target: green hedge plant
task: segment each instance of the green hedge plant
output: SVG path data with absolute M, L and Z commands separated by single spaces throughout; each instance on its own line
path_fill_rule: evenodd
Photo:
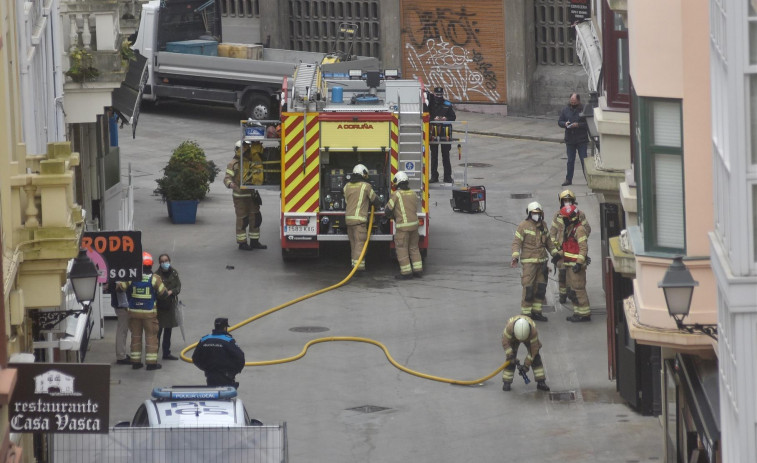
M 196 141 L 186 140 L 175 148 L 168 163 L 163 169 L 164 173 L 162 178 L 156 180 L 158 186 L 154 191 L 166 201 L 179 200 L 201 200 L 205 198 L 210 189 L 210 185 L 215 179 L 220 170 L 213 161 L 208 161 L 203 150 Z

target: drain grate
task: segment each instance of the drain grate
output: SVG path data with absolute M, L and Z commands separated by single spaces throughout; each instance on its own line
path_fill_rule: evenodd
M 315 333 L 320 332 L 329 331 L 329 328 L 325 327 L 315 326 L 302 326 L 298 327 L 293 327 L 288 330 L 294 332 L 309 333 Z
M 487 163 L 474 162 L 470 162 L 466 164 L 468 167 L 485 168 L 492 167 L 492 165 Z M 458 165 L 463 167 L 466 165 L 463 163 Z
M 550 401 L 576 401 L 576 395 L 575 391 L 562 391 L 560 392 L 550 392 Z
M 532 193 L 514 193 L 510 194 L 510 196 L 511 199 L 525 199 L 530 198 L 532 197 Z
M 390 409 L 388 407 L 384 407 L 372 405 L 362 405 L 364 406 L 353 407 L 345 410 L 360 412 L 361 413 L 372 413 L 386 410 Z

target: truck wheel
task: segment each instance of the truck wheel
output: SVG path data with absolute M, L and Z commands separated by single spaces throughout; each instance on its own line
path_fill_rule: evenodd
M 263 97 L 259 95 L 252 95 L 247 103 L 245 107 L 245 112 L 248 118 L 251 118 L 255 120 L 266 120 L 270 119 L 271 113 L 268 101 Z

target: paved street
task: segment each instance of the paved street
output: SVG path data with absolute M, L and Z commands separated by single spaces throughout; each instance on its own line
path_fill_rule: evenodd
M 600 270 L 599 206 L 578 169 L 572 188 L 595 231 L 590 238 L 589 295 L 593 312 L 592 323 L 574 325 L 564 319 L 572 312 L 554 302 L 557 287 L 550 274 L 548 322 L 538 324 L 548 383 L 554 392 L 574 392 L 575 400 L 556 401 L 516 376 L 511 393 L 502 392 L 500 375 L 476 387 L 455 386 L 411 376 L 393 367 L 377 347 L 361 343 L 333 342 L 316 344 L 302 360 L 274 366 L 247 368 L 239 377 L 240 394 L 252 416 L 264 422 L 288 422 L 290 460 L 294 462 L 538 462 L 643 462 L 664 460 L 659 419 L 640 416 L 626 406 L 607 377 L 606 320 Z M 297 355 L 308 340 L 325 336 L 363 336 L 383 342 L 398 362 L 421 373 L 466 381 L 488 375 L 505 361 L 499 338 L 507 319 L 520 311 L 520 270 L 509 268 L 511 239 L 529 201 L 537 200 L 543 204 L 548 221 L 555 212 L 565 169 L 564 147 L 556 120 L 503 117 L 460 112 L 457 120 L 468 120 L 471 132 L 466 149 L 472 166 L 468 172 L 468 184 L 486 186 L 488 202 L 485 215 L 452 212 L 449 187 L 434 185 L 431 194 L 431 237 L 423 280 L 397 281 L 398 266 L 379 251 L 367 256 L 367 275 L 350 281 L 347 285 L 270 315 L 233 333 L 250 361 L 277 359 Z M 239 113 L 224 109 L 168 103 L 142 111 L 135 140 L 126 126 L 120 133 L 123 183 L 130 164 L 135 188 L 135 227 L 143 232 L 143 247 L 156 258 L 162 252 L 170 253 L 184 285 L 180 299 L 186 304 L 187 344 L 175 330 L 174 353 L 210 331 L 214 317 L 227 316 L 233 324 L 294 298 L 338 282 L 348 273 L 349 253 L 335 247 L 317 260 L 283 263 L 279 243 L 279 190 L 263 190 L 261 241 L 269 246 L 265 251 L 239 252 L 234 241 L 234 216 L 230 193 L 218 178 L 199 208 L 195 225 L 172 225 L 161 200 L 151 192 L 173 148 L 185 139 L 195 139 L 222 170 L 232 157 L 234 141 L 239 138 Z M 155 386 L 204 383 L 203 374 L 190 363 L 162 361 L 164 369 L 154 372 L 112 365 L 111 424 L 128 419 Z M 113 321 L 108 320 L 105 339 L 92 342 L 87 362 L 114 363 Z M 315 327 L 328 329 L 314 334 L 291 329 Z M 386 408 L 368 414 L 365 405 Z

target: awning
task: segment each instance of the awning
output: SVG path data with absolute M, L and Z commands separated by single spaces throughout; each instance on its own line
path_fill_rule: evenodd
M 678 353 L 676 359 L 680 367 L 679 377 L 681 380 L 681 385 L 690 407 L 691 413 L 703 444 L 708 454 L 709 461 L 714 461 L 715 451 L 719 448 L 720 434 L 719 411 L 719 373 L 717 359 L 711 360 L 700 357 Z
M 130 124 L 132 128 L 133 139 L 135 137 L 138 118 L 142 95 L 147 77 L 147 59 L 137 52 L 135 52 L 137 59 L 129 61 L 129 67 L 124 80 L 119 88 L 113 91 L 112 96 L 112 106 L 123 122 Z

